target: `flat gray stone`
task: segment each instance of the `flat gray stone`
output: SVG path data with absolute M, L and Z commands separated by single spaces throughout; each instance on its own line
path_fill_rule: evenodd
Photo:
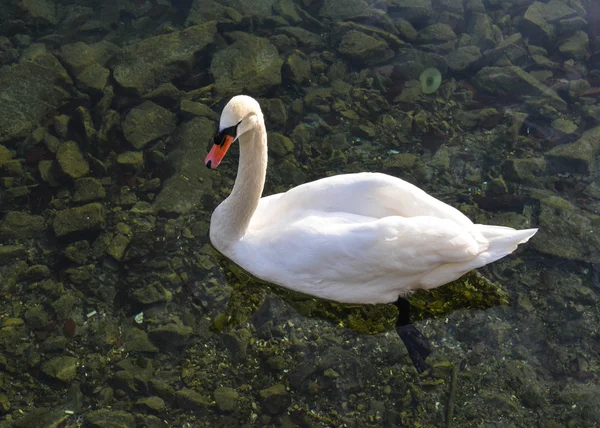
M 122 125 L 124 134 L 126 138 L 135 149 L 140 149 L 150 142 L 171 133 L 175 130 L 177 122 L 177 116 L 168 110 L 150 101 L 145 101 L 140 105 L 131 110 L 127 115 Z
M 189 27 L 180 31 L 145 39 L 125 48 L 111 60 L 111 68 L 115 79 L 119 85 L 137 95 L 143 95 L 161 85 L 184 75 L 191 69 L 197 54 L 213 43 L 216 32 L 216 25 L 214 21 L 205 24 Z
M 231 45 L 217 52 L 213 57 L 210 70 L 215 79 L 215 86 L 217 93 L 221 96 L 229 96 L 241 93 L 248 93 L 256 95 L 260 95 L 272 87 L 280 85 L 282 80 L 281 73 L 281 67 L 283 63 L 275 46 L 267 39 L 248 35 L 239 39 Z

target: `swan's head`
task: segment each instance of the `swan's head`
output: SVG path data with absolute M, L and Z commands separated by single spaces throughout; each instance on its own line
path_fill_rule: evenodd
M 219 165 L 232 143 L 245 133 L 255 128 L 263 122 L 263 117 L 262 112 L 258 103 L 254 98 L 244 95 L 234 96 L 226 105 L 221 115 L 219 129 L 214 138 L 213 145 L 205 160 L 207 167 L 214 169 Z

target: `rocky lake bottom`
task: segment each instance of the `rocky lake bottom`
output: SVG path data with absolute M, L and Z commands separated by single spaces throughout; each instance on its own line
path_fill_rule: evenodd
M 600 34 L 600 3 L 590 0 L 5 0 L 0 12 L 0 427 L 523 427 L 597 427 L 600 420 Z M 393 328 L 397 311 L 393 305 L 342 305 L 317 300 L 258 282 L 219 255 L 208 242 L 211 211 L 228 195 L 235 179 L 238 151 L 234 145 L 217 172 L 205 168 L 204 160 L 226 101 L 241 92 L 257 97 L 265 115 L 270 149 L 265 194 L 279 193 L 304 182 L 339 173 L 378 171 L 403 178 L 463 212 L 475 222 L 538 229 L 538 235 L 512 255 L 439 289 L 408 296 L 416 326 L 431 342 L 430 369 L 419 375 Z

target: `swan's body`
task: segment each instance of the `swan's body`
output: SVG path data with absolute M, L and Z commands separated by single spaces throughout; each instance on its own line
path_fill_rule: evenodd
M 210 239 L 214 246 L 227 257 L 260 279 L 321 298 L 350 303 L 382 303 L 393 302 L 412 290 L 433 288 L 451 282 L 467 272 L 508 255 L 534 235 L 538 229 L 517 230 L 505 227 L 474 224 L 459 211 L 399 178 L 377 173 L 364 173 L 337 175 L 301 185 L 286 192 L 261 198 L 267 167 L 267 140 L 263 117 L 257 102 L 250 97 L 237 96 L 226 105 L 221 118 L 220 132 L 206 160 L 209 167 L 216 167 L 235 138 L 240 141 L 240 161 L 236 181 L 231 194 L 213 213 L 210 228 Z

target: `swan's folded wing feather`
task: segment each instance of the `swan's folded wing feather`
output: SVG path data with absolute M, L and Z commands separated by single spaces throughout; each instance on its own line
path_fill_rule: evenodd
M 413 217 L 424 216 L 449 219 L 461 225 L 472 225 L 471 221 L 458 210 L 438 200 L 417 187 L 399 178 L 383 174 L 366 172 L 362 173 L 339 175 L 325 178 L 297 186 L 285 193 L 279 194 L 277 198 L 268 197 L 261 200 L 256 221 L 263 224 L 284 217 L 303 217 L 308 209 L 325 213 L 342 212 L 380 219 L 391 216 Z
M 291 223 L 276 225 L 266 233 L 258 233 L 245 237 L 235 257 L 236 261 L 260 278 L 294 289 L 325 297 L 319 290 L 328 287 L 346 287 L 344 293 L 350 293 L 348 286 L 365 287 L 375 286 L 403 288 L 417 283 L 419 277 L 444 264 L 468 262 L 487 248 L 485 239 L 476 232 L 463 227 L 450 220 L 428 217 L 405 218 L 397 216 L 380 219 L 369 219 L 344 213 L 324 215 L 310 215 Z

